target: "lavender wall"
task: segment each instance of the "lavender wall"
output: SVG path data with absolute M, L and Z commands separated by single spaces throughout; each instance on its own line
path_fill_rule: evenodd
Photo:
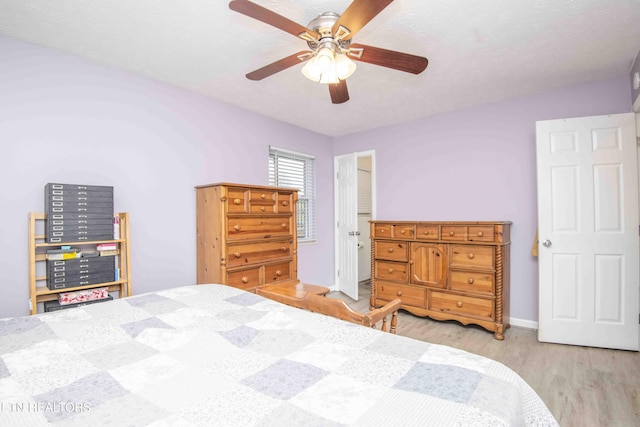
M 630 111 L 628 76 L 548 92 L 515 100 L 419 120 L 411 123 L 333 139 L 275 121 L 159 83 L 114 70 L 61 53 L 0 37 L 0 149 L 2 164 L 0 171 L 0 272 L 0 317 L 27 314 L 27 212 L 43 210 L 43 184 L 50 182 L 114 185 L 116 210 L 130 212 L 133 286 L 136 293 L 195 282 L 195 185 L 221 181 L 267 184 L 267 148 L 269 144 L 317 155 L 319 212 L 333 212 L 333 155 L 370 150 L 376 150 L 378 219 L 481 220 L 512 220 L 512 317 L 533 322 L 537 319 L 537 261 L 529 254 L 536 227 L 535 120 L 625 112 Z M 319 216 L 318 243 L 299 247 L 299 275 L 303 280 L 329 286 L 333 284 L 333 214 Z
M 511 275 L 511 316 L 517 320 L 536 321 L 538 317 L 538 261 L 531 254 L 537 223 L 535 136 L 535 122 L 540 120 L 630 112 L 628 75 L 617 78 L 565 88 L 509 101 L 427 118 L 399 126 L 393 126 L 338 138 L 334 142 L 334 155 L 375 149 L 377 180 L 377 218 L 393 220 L 512 220 Z
M 0 186 L 0 317 L 28 314 L 27 213 L 44 209 L 44 185 L 48 182 L 79 183 L 115 186 L 115 210 L 130 212 L 133 289 L 136 293 L 195 283 L 195 185 L 222 181 L 259 184 L 268 184 L 268 144 L 317 155 L 319 212 L 333 212 L 332 139 L 174 88 L 50 50 L 0 37 L 0 151 L 1 155 Z M 319 215 L 318 243 L 299 247 L 299 276 L 310 283 L 333 285 L 333 259 L 325 255 L 333 251 L 333 217 Z

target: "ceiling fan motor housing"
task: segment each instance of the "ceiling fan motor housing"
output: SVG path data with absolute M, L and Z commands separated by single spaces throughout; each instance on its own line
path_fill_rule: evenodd
M 337 37 L 332 34 L 332 29 L 334 25 L 340 17 L 340 15 L 334 12 L 324 12 L 309 23 L 307 27 L 316 32 L 319 36 L 319 40 L 307 40 L 307 44 L 314 52 L 318 50 L 320 46 L 328 42 L 334 44 L 338 48 L 345 50 L 347 50 L 352 40 L 345 40 Z M 349 34 L 348 29 L 344 29 L 341 27 L 343 35 Z

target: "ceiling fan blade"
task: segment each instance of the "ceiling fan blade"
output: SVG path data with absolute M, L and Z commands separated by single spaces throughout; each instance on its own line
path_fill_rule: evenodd
M 328 84 L 330 94 L 331 98 L 333 104 L 338 104 L 343 103 L 349 100 L 349 96 L 347 86 L 345 80 L 340 80 L 335 84 Z
M 428 64 L 427 58 L 400 52 L 359 44 L 350 44 L 350 51 L 348 55 L 350 59 L 411 73 L 418 74 L 425 70 Z
M 301 51 L 258 69 L 247 74 L 246 77 L 251 80 L 261 80 L 274 74 L 281 71 L 303 62 L 310 58 L 312 53 L 311 51 Z
M 268 9 L 246 0 L 232 0 L 229 4 L 230 9 L 260 21 L 266 23 L 291 34 L 304 40 L 312 41 L 318 39 L 317 33 Z
M 332 34 L 341 34 L 343 33 L 338 31 L 340 26 L 344 27 L 350 32 L 341 38 L 345 40 L 349 40 L 379 13 L 390 4 L 394 0 L 353 0 L 353 1 L 334 25 L 332 29 Z

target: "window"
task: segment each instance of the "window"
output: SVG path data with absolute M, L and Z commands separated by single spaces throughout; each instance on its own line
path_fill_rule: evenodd
M 308 155 L 270 146 L 269 151 L 269 185 L 298 189 L 297 218 L 296 217 L 298 242 L 314 241 L 316 236 L 315 195 L 315 157 Z

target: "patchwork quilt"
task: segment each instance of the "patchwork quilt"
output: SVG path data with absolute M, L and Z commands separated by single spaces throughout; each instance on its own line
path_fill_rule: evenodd
M 64 425 L 69 426 L 341 426 L 555 426 L 559 425 L 536 393 L 514 372 L 498 362 L 463 351 L 383 332 L 284 305 L 229 286 L 215 284 L 186 286 L 51 313 L 0 320 L 0 426 Z

